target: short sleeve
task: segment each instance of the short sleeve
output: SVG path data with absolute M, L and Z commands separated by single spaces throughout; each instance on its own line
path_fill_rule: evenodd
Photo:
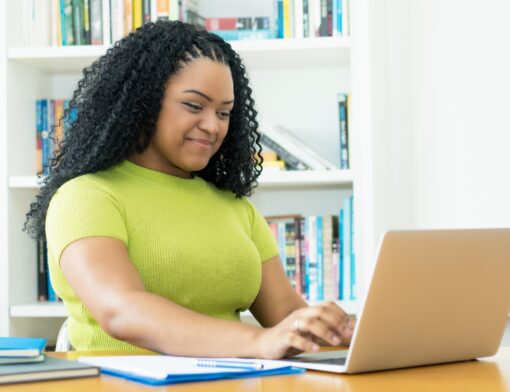
M 123 210 L 113 193 L 107 186 L 96 182 L 86 175 L 70 180 L 59 188 L 52 198 L 48 208 L 45 225 L 49 252 L 56 263 L 60 265 L 60 257 L 64 249 L 73 242 L 82 238 L 94 236 L 108 236 L 122 241 L 127 245 L 128 239 Z
M 244 199 L 249 207 L 252 218 L 252 223 L 251 227 L 252 231 L 252 240 L 259 252 L 262 263 L 278 255 L 279 251 L 277 243 L 266 221 L 259 211 L 256 209 L 248 199 Z

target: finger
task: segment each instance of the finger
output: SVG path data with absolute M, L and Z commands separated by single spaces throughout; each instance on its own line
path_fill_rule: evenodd
M 308 317 L 318 317 L 326 323 L 330 329 L 340 336 L 344 340 L 349 340 L 352 336 L 353 325 L 351 323 L 348 314 L 333 302 L 326 302 L 321 304 L 306 308 L 302 313 Z
M 341 342 L 341 336 L 331 329 L 325 321 L 318 317 L 313 317 L 309 318 L 302 318 L 300 325 L 300 332 L 311 333 L 317 338 L 321 339 L 331 345 L 339 345 Z
M 289 332 L 287 336 L 286 342 L 288 346 L 304 352 L 316 352 L 319 350 L 319 346 L 314 342 L 312 340 L 300 335 L 300 334 L 293 332 Z

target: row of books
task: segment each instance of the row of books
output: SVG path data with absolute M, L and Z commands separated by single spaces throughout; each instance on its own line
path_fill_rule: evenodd
M 197 25 L 217 34 L 226 40 L 321 37 L 330 36 L 347 36 L 349 29 L 349 0 L 274 0 L 274 12 L 273 19 L 269 16 L 223 17 L 208 18 L 200 15 L 199 0 L 20 0 L 21 4 L 22 21 L 21 26 L 21 45 L 26 46 L 108 45 L 119 40 L 145 23 L 161 20 L 179 20 Z
M 65 99 L 38 99 L 36 102 L 36 163 L 35 168 L 37 174 L 47 175 L 49 164 L 56 149 L 58 149 L 58 144 L 62 141 L 67 130 L 69 128 L 70 122 L 61 121 L 65 110 L 69 107 L 69 100 Z M 54 127 L 54 132 L 51 138 L 50 133 Z M 72 120 L 76 114 L 70 116 Z
M 261 130 L 261 143 L 264 150 L 262 155 L 264 159 L 263 164 L 264 168 L 268 168 L 280 170 L 325 170 L 346 169 L 350 169 L 349 136 L 349 107 L 350 99 L 348 94 L 338 94 L 338 126 L 339 132 L 340 150 L 339 154 L 340 158 L 338 164 L 331 162 L 313 149 L 290 130 L 282 126 L 266 127 Z
M 203 18 L 198 15 L 198 0 L 21 0 L 21 11 L 24 16 L 21 28 L 22 46 L 56 46 L 79 45 L 107 45 L 120 39 L 144 24 L 152 21 L 163 20 L 180 20 L 200 25 L 204 24 Z
M 356 262 L 354 247 L 353 197 L 349 196 L 344 199 L 339 215 L 311 216 L 292 215 L 265 217 L 279 246 L 281 260 L 287 276 L 295 290 L 309 301 L 334 300 L 356 300 Z
M 345 36 L 349 35 L 349 0 L 275 0 L 275 14 L 276 34 L 277 38 L 299 38 L 316 37 L 339 36 Z

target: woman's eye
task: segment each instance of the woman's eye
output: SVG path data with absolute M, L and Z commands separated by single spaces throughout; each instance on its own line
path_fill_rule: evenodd
M 186 106 L 193 111 L 200 111 L 201 109 L 202 108 L 198 105 L 197 105 L 190 103 L 185 103 Z
M 221 118 L 225 119 L 229 118 L 231 114 L 229 114 L 231 113 L 227 111 L 223 111 L 219 113 L 219 114 Z

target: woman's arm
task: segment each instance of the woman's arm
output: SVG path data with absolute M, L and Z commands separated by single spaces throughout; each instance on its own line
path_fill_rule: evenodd
M 258 296 L 250 308 L 250 310 L 261 325 L 265 327 L 272 327 L 280 322 L 295 310 L 302 308 L 308 307 L 308 305 L 292 287 L 285 273 L 279 256 L 275 256 L 265 262 L 262 266 L 262 284 Z
M 147 292 L 137 271 L 130 260 L 126 247 L 121 241 L 108 237 L 88 237 L 74 242 L 67 247 L 62 254 L 60 264 L 64 275 L 75 292 L 99 324 L 108 334 L 117 339 L 126 341 L 134 345 L 173 355 L 255 357 L 259 356 L 256 340 L 262 328 L 233 321 L 227 321 L 205 316 L 178 305 L 160 296 Z

